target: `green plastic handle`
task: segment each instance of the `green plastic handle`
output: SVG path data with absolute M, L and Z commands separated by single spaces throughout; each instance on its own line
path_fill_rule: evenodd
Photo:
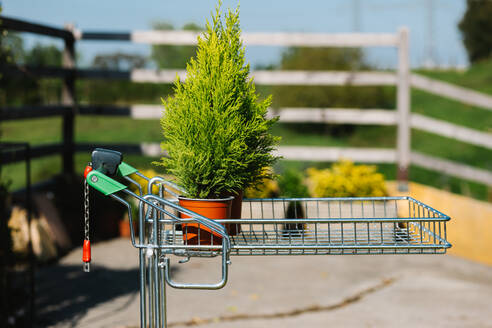
M 126 189 L 126 186 L 116 181 L 100 172 L 96 170 L 92 170 L 94 171 L 89 172 L 86 179 L 88 184 L 106 196 L 115 193 L 124 189 Z
M 117 174 L 123 177 L 126 176 L 136 173 L 138 170 L 130 165 L 124 162 L 120 162 L 122 163 L 118 166 L 117 173 Z

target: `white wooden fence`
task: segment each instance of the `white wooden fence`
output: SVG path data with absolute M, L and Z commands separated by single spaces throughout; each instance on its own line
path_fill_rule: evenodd
M 334 161 L 342 157 L 364 162 L 398 163 L 398 180 L 406 181 L 408 166 L 412 163 L 430 169 L 438 169 L 444 173 L 483 183 L 492 184 L 491 172 L 413 152 L 410 151 L 411 128 L 433 133 L 482 147 L 492 149 L 492 135 L 418 114 L 410 114 L 410 90 L 411 86 L 452 99 L 488 109 L 492 109 L 492 97 L 449 84 L 437 81 L 409 72 L 409 59 L 408 30 L 402 27 L 396 34 L 320 34 L 298 33 L 243 33 L 243 40 L 246 45 L 321 47 L 363 47 L 378 46 L 395 47 L 398 52 L 398 67 L 396 72 L 351 72 L 329 71 L 253 71 L 251 75 L 257 84 L 272 85 L 351 85 L 358 86 L 393 85 L 397 87 L 397 111 L 378 109 L 303 108 L 288 108 L 270 109 L 271 115 L 278 115 L 281 122 L 312 122 L 338 124 L 358 124 L 397 125 L 397 149 L 353 149 L 329 147 L 281 147 L 278 152 L 286 159 L 301 160 Z M 128 39 L 138 43 L 178 45 L 195 45 L 199 33 L 184 31 L 136 31 L 129 34 Z M 172 83 L 177 75 L 184 81 L 187 73 L 183 70 L 134 70 L 129 74 L 132 81 L 139 82 Z M 131 107 L 131 116 L 137 119 L 156 119 L 160 117 L 163 109 L 159 106 L 138 105 Z M 151 146 L 147 144 L 142 149 L 149 154 L 157 155 L 158 149 L 157 145 Z M 79 32 L 78 39 L 96 39 L 101 36 L 96 33 L 86 34 Z
M 272 85 L 351 85 L 358 86 L 393 85 L 397 87 L 397 111 L 378 109 L 293 108 L 270 109 L 271 115 L 278 115 L 281 122 L 312 122 L 338 124 L 360 124 L 397 125 L 397 151 L 389 149 L 343 148 L 329 147 L 281 147 L 278 153 L 287 159 L 298 160 L 335 161 L 341 158 L 349 158 L 361 162 L 398 163 L 398 180 L 406 181 L 408 176 L 408 167 L 411 163 L 430 169 L 438 169 L 444 173 L 482 183 L 492 185 L 492 174 L 488 171 L 414 152 L 410 150 L 411 128 L 440 135 L 490 149 L 492 149 L 492 134 L 478 131 L 465 127 L 410 112 L 410 86 L 486 109 L 492 109 L 492 97 L 446 83 L 409 73 L 409 31 L 405 28 L 400 28 L 396 34 L 376 34 L 360 33 L 338 34 L 282 33 L 244 33 L 242 37 L 245 45 L 323 47 L 360 47 L 383 46 L 396 48 L 398 52 L 397 72 L 284 71 L 253 71 L 251 75 L 257 84 Z M 185 31 L 136 31 L 129 34 L 128 39 L 137 43 L 179 45 L 195 45 L 200 33 Z M 129 78 L 135 82 L 172 83 L 177 75 L 186 80 L 186 72 L 182 70 L 132 70 Z M 137 119 L 160 118 L 164 109 L 159 106 L 139 105 L 131 107 L 131 116 Z M 158 145 L 146 145 L 141 149 L 149 154 L 157 155 Z M 97 32 L 89 35 L 80 32 L 76 35 L 80 39 L 97 39 Z
M 488 171 L 414 152 L 410 148 L 410 128 L 418 129 L 462 141 L 492 150 L 492 135 L 454 124 L 410 112 L 410 86 L 492 111 L 492 97 L 446 83 L 409 73 L 409 57 L 408 30 L 404 27 L 394 34 L 320 34 L 298 33 L 243 33 L 245 45 L 323 47 L 364 47 L 381 46 L 397 48 L 398 64 L 396 72 L 280 71 L 253 71 L 252 75 L 257 84 L 278 85 L 352 85 L 357 86 L 390 85 L 397 87 L 396 110 L 370 109 L 304 108 L 283 108 L 270 110 L 271 115 L 280 115 L 280 122 L 316 122 L 337 124 L 362 124 L 397 125 L 397 149 L 313 147 L 281 147 L 277 152 L 288 159 L 326 161 L 332 161 L 345 157 L 361 162 L 398 163 L 398 180 L 406 182 L 409 163 L 492 186 L 492 174 Z M 75 69 L 73 59 L 75 41 L 91 40 L 110 41 L 127 41 L 150 44 L 195 45 L 198 33 L 183 31 L 136 31 L 129 33 L 82 32 L 68 26 L 63 29 L 2 17 L 1 23 L 3 28 L 60 38 L 65 41 L 64 64 L 62 68 L 10 68 L 8 73 L 19 73 L 42 77 L 56 77 L 64 79 L 63 105 L 37 106 L 25 106 L 1 109 L 2 119 L 17 119 L 60 115 L 64 117 L 64 144 L 34 146 L 33 155 L 44 156 L 64 151 L 64 171 L 69 172 L 73 166 L 73 149 L 85 150 L 93 145 L 73 144 L 73 118 L 75 114 L 128 115 L 136 119 L 160 118 L 163 108 L 154 105 L 116 106 L 76 105 L 74 84 L 75 78 L 129 79 L 135 82 L 151 82 L 168 83 L 173 82 L 177 74 L 185 79 L 185 72 L 181 70 L 135 70 L 128 72 Z M 112 145 L 118 148 L 156 156 L 161 152 L 158 144 L 144 144 L 138 145 Z
M 396 121 L 392 114 L 386 115 L 383 110 L 378 110 L 371 115 L 355 110 L 337 111 L 326 109 L 314 109 L 306 116 L 311 117 L 317 117 L 326 121 L 327 116 L 332 123 L 353 123 L 358 124 L 362 119 L 368 124 L 377 124 L 379 119 L 384 117 L 383 124 L 398 124 L 397 151 L 398 179 L 406 182 L 408 175 L 408 167 L 410 163 L 410 80 L 408 50 L 408 32 L 407 28 L 402 28 L 395 34 L 318 34 L 296 33 L 244 33 L 242 37 L 245 45 L 324 47 L 357 47 L 380 46 L 393 47 L 398 50 L 398 69 L 396 74 L 385 72 L 337 72 L 315 71 L 256 71 L 251 74 L 257 84 L 278 85 L 349 85 L 361 86 L 384 85 L 397 85 L 397 102 Z M 192 45 L 196 44 L 199 33 L 183 31 L 136 31 L 128 34 L 128 40 L 139 43 L 156 44 Z M 146 70 L 138 69 L 131 72 L 130 79 L 135 82 L 171 83 L 177 75 L 186 80 L 185 71 L 169 70 Z M 77 38 L 82 40 L 111 39 L 111 35 L 103 33 L 85 33 L 80 31 L 75 34 Z M 284 109 L 279 111 L 281 116 L 281 120 L 293 122 L 301 109 Z M 132 116 L 137 118 L 154 117 L 151 113 L 151 108 L 146 106 L 132 109 Z M 344 151 L 327 148 L 324 154 L 348 154 Z M 365 153 L 367 158 L 376 158 L 381 150 L 373 150 Z M 335 156 L 328 155 L 324 158 L 335 159 Z M 334 114 L 325 115 L 327 110 Z M 301 159 L 307 159 L 307 155 L 303 155 Z M 380 161 L 387 158 L 380 157 Z

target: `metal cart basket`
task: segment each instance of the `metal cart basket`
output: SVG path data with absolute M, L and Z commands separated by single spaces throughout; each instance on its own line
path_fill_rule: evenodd
M 146 177 L 131 166 L 121 161 L 108 169 L 107 163 L 101 163 L 101 159 L 95 158 L 93 153 L 92 164 L 93 170 L 86 169 L 86 203 L 88 203 L 88 185 L 120 202 L 128 209 L 132 245 L 139 249 L 140 269 L 140 309 L 141 327 L 166 327 L 166 309 L 165 282 L 172 287 L 186 289 L 220 289 L 227 283 L 231 255 L 265 256 L 270 255 L 342 255 L 373 254 L 444 254 L 451 245 L 446 239 L 446 223 L 450 218 L 442 213 L 410 197 L 323 198 L 244 199 L 242 207 L 242 219 L 211 220 L 178 205 L 177 196 L 182 188 L 160 177 Z M 181 264 L 193 257 L 222 257 L 222 275 L 218 283 L 208 284 L 177 283 L 170 276 L 170 264 L 168 255 L 182 256 Z M 192 244 L 188 242 L 187 231 L 183 226 L 192 223 L 198 226 L 198 234 L 205 229 L 211 232 L 210 242 L 203 242 L 203 238 Z M 146 181 L 146 192 L 134 179 L 130 178 L 131 173 Z M 225 227 L 232 225 L 240 226 L 235 235 L 229 235 Z M 90 239 L 87 232 L 88 208 L 86 208 L 86 240 Z M 120 183 L 109 176 L 119 176 Z M 138 208 L 138 218 L 133 217 Z M 138 235 L 133 227 L 138 225 Z

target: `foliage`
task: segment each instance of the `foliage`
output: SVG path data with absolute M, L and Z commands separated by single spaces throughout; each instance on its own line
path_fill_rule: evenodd
M 309 197 L 309 193 L 307 187 L 304 183 L 304 178 L 302 174 L 298 170 L 292 169 L 288 169 L 278 178 L 279 182 L 280 196 L 290 198 L 302 198 Z
M 158 174 L 155 170 L 151 169 L 147 169 L 145 170 L 139 170 L 140 173 L 147 177 L 151 178 L 156 176 L 160 176 L 169 181 L 174 181 L 175 179 L 173 176 L 167 175 Z M 143 194 L 147 194 L 147 189 L 148 181 L 137 174 L 134 174 L 130 177 L 139 184 L 142 189 Z M 179 195 L 179 191 L 166 185 L 164 192 L 164 197 L 169 196 L 166 190 L 170 190 L 175 193 Z M 159 189 L 158 184 L 154 184 L 152 188 L 152 193 L 157 195 L 159 193 Z M 134 184 L 130 185 L 130 189 L 138 194 L 139 190 Z
M 350 161 L 344 160 L 337 163 L 333 164 L 331 168 L 321 170 L 314 168 L 307 169 L 308 179 L 308 184 L 311 194 L 315 197 L 375 197 L 388 195 L 387 193 L 384 181 L 384 176 L 376 171 L 376 166 L 368 165 L 355 165 Z
M 277 158 L 270 154 L 279 140 L 268 132 L 276 119 L 266 119 L 270 98 L 259 102 L 253 81 L 249 79 L 250 65 L 245 63 L 243 45 L 240 38 L 239 11 L 228 10 L 223 25 L 219 3 L 211 23 L 207 21 L 206 30 L 202 36 L 198 37 L 198 49 L 196 58 L 191 58 L 187 68 L 187 79 L 184 84 L 177 78 L 175 85 L 175 94 L 162 102 L 166 109 L 161 120 L 164 139 L 163 148 L 167 150 L 169 157 L 162 158 L 161 164 L 168 168 L 169 172 L 176 176 L 178 184 L 186 189 L 189 197 L 200 198 L 217 198 L 258 183 L 267 175 L 262 168 L 272 165 Z
M 136 68 L 144 68 L 147 62 L 147 58 L 141 55 L 137 54 L 131 54 L 123 53 L 118 51 L 118 52 L 103 54 L 99 54 L 95 56 L 92 63 L 92 67 L 97 68 L 103 69 L 122 70 L 130 70 Z
M 447 82 L 461 86 L 492 95 L 492 56 L 491 58 L 482 60 L 478 62 L 474 63 L 465 70 L 457 70 L 453 69 L 445 70 L 441 69 L 437 70 L 419 70 L 417 73 Z M 441 99 L 446 100 L 446 97 Z
M 34 103 L 38 102 L 39 98 L 36 91 L 37 83 L 33 78 L 13 78 L 10 76 L 3 74 L 3 68 L 0 74 L 0 106 L 16 105 L 21 101 Z M 12 66 L 22 60 L 24 55 L 23 42 L 18 34 L 3 30 L 0 34 L 0 67 L 7 66 Z
M 345 107 L 368 108 L 394 108 L 394 91 L 380 87 L 356 87 L 348 85 L 335 87 L 319 86 L 273 86 L 272 91 L 275 100 L 274 107 L 302 107 L 335 108 Z M 363 60 L 363 53 L 357 49 L 329 48 L 289 48 L 282 56 L 280 65 L 280 69 L 287 70 L 326 70 L 351 71 L 359 69 L 364 70 L 370 68 Z M 341 129 L 349 128 L 345 126 L 329 126 L 330 132 L 336 132 Z
M 196 56 L 196 46 L 160 45 L 152 45 L 151 59 L 156 63 L 158 68 L 185 68 L 190 58 Z M 163 22 L 158 22 L 153 24 L 153 28 L 156 30 L 173 30 L 174 28 L 171 24 Z M 195 31 L 193 32 L 204 30 L 201 27 L 193 23 L 188 23 L 183 26 L 182 30 L 191 31 Z
M 54 45 L 43 45 L 38 43 L 29 51 L 25 52 L 24 59 L 24 63 L 28 65 L 37 66 L 60 66 L 62 62 L 62 54 L 61 50 Z
M 272 179 L 269 177 L 264 177 L 257 185 L 246 188 L 244 195 L 247 198 L 273 198 L 279 196 L 279 187 L 277 181 Z M 264 168 L 267 172 L 268 176 L 273 174 L 272 168 Z
M 77 97 L 81 103 L 100 104 L 110 104 L 115 105 L 122 104 L 126 105 L 147 103 L 145 104 L 159 103 L 162 96 L 172 94 L 172 85 L 168 84 L 142 83 L 137 83 L 129 81 L 116 81 L 94 80 L 77 80 L 76 85 Z
M 463 17 L 458 26 L 463 36 L 464 44 L 467 51 L 470 62 L 474 63 L 480 60 L 490 58 L 492 54 L 492 2 L 488 0 L 467 0 L 467 9 Z
M 38 79 L 28 76 L 6 76 L 0 79 L 0 106 L 10 106 L 31 104 L 33 105 L 37 104 L 58 102 L 59 96 L 61 92 L 61 84 L 53 79 Z M 43 45 L 38 43 L 32 48 L 28 50 L 24 48 L 23 40 L 18 34 L 7 31 L 3 31 L 1 38 L 0 62 L 0 66 L 4 65 L 13 66 L 18 65 L 47 66 L 59 66 L 61 63 L 61 52 L 55 45 Z
M 23 41 L 21 37 L 17 33 L 13 33 L 7 30 L 3 30 L 0 36 L 1 43 L 0 54 L 0 62 L 3 64 L 7 64 L 11 65 L 16 63 L 20 61 L 24 58 L 24 53 L 25 51 L 23 47 Z

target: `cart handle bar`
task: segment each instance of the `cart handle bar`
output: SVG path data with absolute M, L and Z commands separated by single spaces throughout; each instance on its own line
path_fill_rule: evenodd
M 222 276 L 221 280 L 217 283 L 213 284 L 200 284 L 180 283 L 173 281 L 170 276 L 170 261 L 168 257 L 161 258 L 161 262 L 159 264 L 160 269 L 164 271 L 164 275 L 165 279 L 169 286 L 179 289 L 195 289 L 214 290 L 223 288 L 226 284 L 228 279 L 228 266 L 230 263 L 228 252 L 222 251 Z M 226 239 L 222 239 L 222 247 L 226 250 Z
M 186 209 L 174 203 L 154 195 L 149 194 L 141 197 L 125 188 L 123 191 L 138 199 L 144 203 L 159 211 L 163 212 L 172 217 L 177 221 L 180 219 L 173 217 L 172 214 L 150 201 L 151 200 L 162 203 L 186 214 L 190 215 L 194 219 L 222 236 L 222 273 L 221 280 L 214 284 L 196 284 L 175 282 L 170 276 L 170 267 L 169 258 L 163 257 L 160 259 L 159 268 L 163 271 L 165 280 L 169 286 L 179 289 L 193 289 L 214 290 L 222 288 L 226 285 L 228 278 L 228 265 L 231 264 L 230 259 L 230 250 L 231 246 L 230 239 L 223 226 L 207 218 Z M 123 199 L 113 194 L 109 195 L 126 206 L 128 210 L 132 240 L 132 244 L 136 246 L 133 230 L 133 220 L 131 210 L 131 205 Z M 139 211 L 143 211 L 143 207 L 139 205 Z M 140 213 L 141 218 L 143 213 Z

